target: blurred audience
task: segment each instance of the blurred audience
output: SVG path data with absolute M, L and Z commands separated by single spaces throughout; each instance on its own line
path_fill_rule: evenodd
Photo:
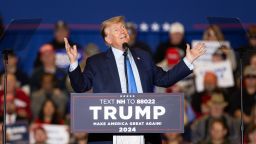
M 249 26 L 248 30 L 247 34 L 248 32 L 248 44 L 245 45 L 239 48 L 240 51 L 243 52 L 244 56 L 243 54 L 243 61 L 245 64 L 249 64 L 250 60 L 249 60 L 252 56 L 253 55 L 256 53 L 256 25 L 252 25 L 250 26 Z
M 16 103 L 15 105 L 15 100 L 14 96 L 9 96 L 11 95 L 7 96 L 6 101 L 6 124 L 9 125 L 15 124 L 16 122 L 23 121 L 27 121 L 28 123 L 29 119 L 28 118 L 23 116 L 24 115 L 19 115 L 21 114 L 17 113 Z M 0 116 L 0 119 L 3 120 L 3 116 Z M 3 105 L 1 105 L 1 109 L 3 110 Z M 3 100 L 1 100 L 2 102 L 3 104 Z
M 224 36 L 220 29 L 217 25 L 212 25 L 210 26 L 204 31 L 203 36 L 203 40 L 208 41 L 224 41 Z
M 126 25 L 128 32 L 130 36 L 129 46 L 133 49 L 134 48 L 143 49 L 141 50 L 147 51 L 151 56 L 152 54 L 151 48 L 147 45 L 147 44 L 143 42 L 138 40 L 137 35 L 137 30 L 136 30 L 137 28 L 135 24 L 131 22 L 127 22 L 129 23 L 126 23 Z
M 224 121 L 220 119 L 214 119 L 209 125 L 210 132 L 210 136 L 209 139 L 203 140 L 200 142 L 197 143 L 199 144 L 238 144 L 239 142 L 237 141 L 231 142 L 228 137 L 228 127 Z
M 64 120 L 63 120 L 59 117 L 58 108 L 54 101 L 50 99 L 46 99 L 43 104 L 40 111 L 39 115 L 37 119 L 35 119 L 34 123 L 37 124 L 64 124 Z
M 37 68 L 34 70 L 32 74 L 30 83 L 31 93 L 35 91 L 40 89 L 40 81 L 44 73 L 50 73 L 54 75 L 56 79 L 56 87 L 61 88 L 59 89 L 65 90 L 65 80 L 67 73 L 61 69 L 57 67 L 56 66 L 55 59 L 56 59 L 55 55 L 55 51 L 52 45 L 48 44 L 44 44 L 40 49 L 40 60 L 42 64 Z
M 203 87 L 204 85 L 204 90 L 201 92 L 195 92 L 191 97 L 191 104 L 198 117 L 203 116 L 201 115 L 207 114 L 208 110 L 207 105 L 207 103 L 211 98 L 212 93 L 216 91 L 221 91 L 218 87 L 218 79 L 215 73 L 208 71 L 210 72 L 206 72 L 204 76 Z
M 64 23 L 66 22 L 59 20 L 61 21 L 59 21 L 55 24 L 54 31 L 54 37 L 52 41 L 48 43 L 52 45 L 55 50 L 65 49 L 65 45 L 64 40 L 65 37 L 69 39 L 70 33 L 69 27 L 68 27 L 67 23 Z M 74 45 L 75 43 L 70 40 L 69 41 L 70 45 Z M 78 45 L 77 46 L 78 48 Z
M 29 83 L 29 78 L 27 74 L 26 74 L 18 68 L 18 60 L 19 60 L 17 55 L 12 51 L 13 52 L 9 53 L 8 58 L 7 73 L 14 74 L 16 77 L 17 81 L 17 85 L 21 86 L 28 85 Z M 3 69 L 0 73 L 3 74 L 4 72 L 4 71 Z
M 15 75 L 11 74 L 7 74 L 7 97 L 14 97 L 14 102 L 16 106 L 17 114 L 22 117 L 29 118 L 31 118 L 30 99 L 29 97 L 23 90 L 22 91 L 18 85 L 17 87 L 17 83 Z M 3 99 L 4 91 L 2 88 L 0 91 L 0 96 L 1 100 Z M 4 78 L 2 75 L 2 86 L 4 83 Z M 3 111 L 1 109 L 1 116 Z
M 65 113 L 66 105 L 68 100 L 68 96 L 61 90 L 60 89 L 55 87 L 55 84 L 56 80 L 53 74 L 48 73 L 44 73 L 42 76 L 42 79 L 40 80 L 41 84 L 40 84 L 41 86 L 39 90 L 33 92 L 31 96 L 31 106 L 33 114 L 34 119 L 35 118 L 39 116 L 39 113 L 42 106 L 46 99 L 52 99 L 56 104 L 58 108 L 57 110 L 59 113 L 61 118 L 62 117 L 63 117 Z
M 80 64 L 81 70 L 84 70 L 84 68 L 86 64 L 87 59 L 92 56 L 96 54 L 100 53 L 100 51 L 97 45 L 93 43 L 91 43 L 87 44 L 84 48 L 83 55 L 82 61 L 81 59 Z
M 213 120 L 216 119 L 222 120 L 227 126 L 227 128 L 229 132 L 227 136 L 230 140 L 239 140 L 239 121 L 236 120 L 224 112 L 225 107 L 229 104 L 226 101 L 225 103 L 224 97 L 222 93 L 216 92 L 218 93 L 213 93 L 210 100 L 207 103 L 207 105 L 209 109 L 209 113 L 201 118 L 196 120 L 193 124 L 191 128 L 192 130 L 192 142 L 195 143 L 199 142 L 201 140 L 208 140 L 211 136 L 211 134 L 209 134 L 210 130 L 210 125 Z
M 243 74 L 244 79 L 243 86 L 243 105 L 244 103 L 243 111 L 244 109 L 243 118 L 244 121 L 247 125 L 250 121 L 250 117 L 251 111 L 253 107 L 253 106 L 256 102 L 256 68 L 250 66 L 246 66 L 244 71 Z M 241 111 L 240 106 L 241 106 L 240 101 L 240 93 L 238 93 L 239 91 L 234 95 L 234 100 L 235 106 L 236 106 L 234 111 L 235 113 L 235 117 L 239 119 L 240 119 L 241 115 Z
M 186 47 L 186 42 L 184 38 L 184 35 L 185 31 L 184 27 L 181 23 L 177 22 L 170 24 L 169 35 L 169 40 L 167 42 L 161 43 L 158 46 L 155 53 L 154 57 L 155 63 L 159 63 L 160 62 L 165 58 L 166 52 L 169 48 L 174 48 L 178 49 L 182 57 L 185 55 Z

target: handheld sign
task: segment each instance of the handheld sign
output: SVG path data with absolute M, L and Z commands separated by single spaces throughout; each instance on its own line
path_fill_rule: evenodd
M 105 93 L 100 93 L 96 94 L 90 93 L 71 93 L 71 131 L 74 132 L 102 133 L 158 133 L 175 132 L 180 133 L 184 132 L 184 97 L 182 93 L 166 94 L 149 93 L 131 94 Z

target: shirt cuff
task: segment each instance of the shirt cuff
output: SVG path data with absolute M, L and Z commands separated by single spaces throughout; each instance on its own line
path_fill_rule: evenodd
M 184 57 L 183 60 L 187 67 L 191 70 L 195 69 L 194 68 L 194 65 L 188 61 L 186 57 Z
M 74 71 L 78 66 L 78 61 L 74 61 L 76 62 L 70 64 L 69 71 L 70 72 Z

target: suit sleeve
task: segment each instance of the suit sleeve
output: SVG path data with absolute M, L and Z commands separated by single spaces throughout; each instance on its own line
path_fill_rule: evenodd
M 154 84 L 157 86 L 164 87 L 168 87 L 174 84 L 180 80 L 181 80 L 187 76 L 192 73 L 192 72 L 184 62 L 182 59 L 180 62 L 167 72 L 163 70 L 163 69 L 159 67 L 154 64 L 151 65 L 153 65 L 154 79 Z
M 81 70 L 80 66 L 77 66 L 73 71 L 69 72 L 69 76 L 72 88 L 74 89 L 74 91 L 78 93 L 85 92 L 91 89 L 92 87 L 93 75 L 93 71 L 92 62 L 90 58 L 88 58 L 86 64 L 86 65 L 83 72 Z

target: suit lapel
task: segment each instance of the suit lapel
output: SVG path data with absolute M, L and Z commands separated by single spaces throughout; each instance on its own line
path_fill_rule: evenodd
M 139 74 L 140 78 L 143 91 L 144 92 L 148 91 L 147 90 L 146 78 L 145 75 L 146 77 L 146 72 L 144 71 L 145 69 L 144 70 L 143 65 L 142 61 L 143 62 L 141 57 L 135 53 L 137 52 L 131 49 L 130 50 L 131 52 L 134 60 L 136 64 Z
M 113 90 L 118 93 L 121 93 L 122 92 L 121 87 L 120 80 L 117 67 L 113 52 L 112 52 L 111 48 L 109 48 L 106 53 L 107 61 L 107 66 L 112 78 L 111 84 L 114 88 Z

